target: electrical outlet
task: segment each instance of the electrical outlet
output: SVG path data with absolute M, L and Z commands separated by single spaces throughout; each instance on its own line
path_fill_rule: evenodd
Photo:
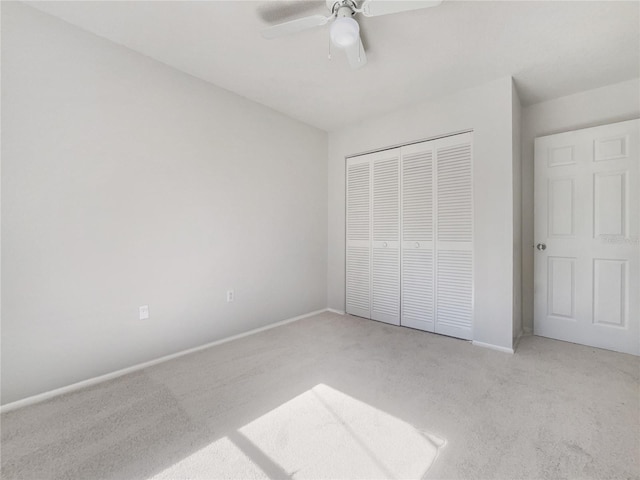
M 227 302 L 233 302 L 234 300 L 234 290 L 232 289 L 227 291 Z
M 144 320 L 149 319 L 149 307 L 148 305 L 144 305 L 139 307 L 139 318 L 140 320 Z

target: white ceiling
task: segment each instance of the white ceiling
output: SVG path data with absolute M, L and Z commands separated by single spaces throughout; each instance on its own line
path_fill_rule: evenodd
M 440 7 L 375 18 L 359 17 L 369 64 L 358 70 L 350 70 L 342 53 L 334 48 L 332 60 L 328 60 L 328 26 L 284 38 L 264 41 L 259 32 L 268 25 L 315 13 L 326 13 L 325 2 L 263 1 L 107 1 L 33 2 L 29 4 L 94 33 L 300 120 L 328 131 L 416 102 L 438 97 L 508 75 L 514 76 L 522 101 L 526 105 L 640 76 L 640 1 L 591 1 L 444 1 Z

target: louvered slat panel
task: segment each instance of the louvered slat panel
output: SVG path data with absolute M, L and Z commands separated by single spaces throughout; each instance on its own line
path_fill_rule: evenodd
M 346 258 L 346 309 L 347 313 L 370 318 L 371 280 L 371 249 L 370 245 L 371 215 L 371 162 L 358 159 L 347 161 L 347 214 L 346 231 L 347 235 Z
M 402 283 L 401 324 L 411 327 L 430 331 L 434 331 L 433 300 L 433 251 L 424 249 L 404 249 L 402 257 Z
M 442 145 L 436 145 L 436 179 L 435 183 L 436 201 L 436 223 L 435 308 L 435 332 L 466 339 L 472 339 L 473 297 L 472 265 L 473 233 L 473 215 L 472 158 L 471 135 L 464 135 L 442 139 Z
M 399 300 L 400 279 L 399 270 L 399 253 L 398 248 L 373 248 L 373 255 L 372 296 L 372 318 L 383 321 L 387 321 L 398 318 L 400 309 Z
M 434 232 L 433 211 L 433 142 L 426 143 L 405 148 L 402 153 L 401 168 L 402 190 L 402 252 L 401 261 L 402 265 L 401 276 L 401 325 L 428 331 L 434 331 L 434 293 L 433 236 Z
M 437 241 L 452 242 L 472 242 L 472 184 L 471 147 L 468 143 L 439 149 L 437 151 Z
M 366 247 L 361 247 L 347 246 L 347 266 L 348 264 L 346 279 L 346 300 L 347 312 L 361 315 L 364 311 L 368 312 L 370 308 L 370 248 Z
M 400 219 L 399 150 L 392 150 L 384 153 L 375 154 L 373 159 L 372 222 L 373 247 L 372 270 L 372 299 L 371 318 L 393 324 L 399 324 L 400 310 L 400 272 L 399 247 Z
M 403 156 L 402 163 L 402 221 L 403 241 L 431 241 L 433 234 L 433 194 L 432 181 L 433 177 L 432 152 L 427 151 L 409 155 Z
M 436 321 L 436 332 L 471 339 L 472 305 L 472 252 L 461 250 L 441 250 L 437 252 Z
M 399 231 L 399 158 L 394 158 L 374 161 L 373 169 L 373 241 L 399 241 Z
M 370 163 L 348 164 L 347 173 L 347 240 L 363 240 L 368 241 L 370 237 Z

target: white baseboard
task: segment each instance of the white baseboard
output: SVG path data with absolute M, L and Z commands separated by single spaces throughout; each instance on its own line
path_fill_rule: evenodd
M 490 349 L 506 353 L 512 354 L 514 353 L 514 349 L 512 348 L 504 347 L 486 343 L 473 340 L 472 345 Z
M 23 407 L 35 404 L 61 395 L 72 392 L 91 386 L 168 361 L 180 357 L 231 341 L 290 323 L 328 311 L 334 311 L 326 308 L 277 322 L 239 334 L 175 353 L 119 370 L 82 381 L 46 392 L 32 396 L 0 406 L 0 414 Z
M 335 309 L 331 308 L 327 308 L 326 311 L 337 314 L 341 315 L 345 315 L 345 311 Z

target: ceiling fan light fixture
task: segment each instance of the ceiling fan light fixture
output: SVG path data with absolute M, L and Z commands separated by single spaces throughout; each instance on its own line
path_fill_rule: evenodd
M 342 48 L 347 48 L 359 40 L 359 26 L 356 20 L 350 17 L 337 17 L 331 25 L 330 30 L 330 35 L 332 43 L 337 47 Z

